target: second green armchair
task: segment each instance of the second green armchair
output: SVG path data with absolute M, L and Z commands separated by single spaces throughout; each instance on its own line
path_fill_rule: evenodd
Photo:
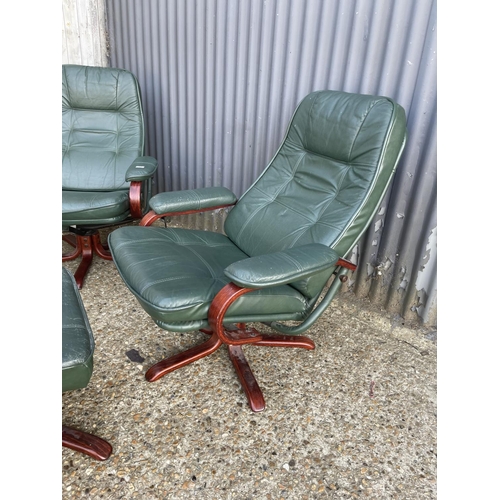
M 404 109 L 389 98 L 332 91 L 317 91 L 307 96 L 298 106 L 280 148 L 261 175 L 239 200 L 228 190 L 219 187 L 158 194 L 150 202 L 151 211 L 142 219 L 140 227 L 121 227 L 110 234 L 109 244 L 117 269 L 126 285 L 158 326 L 172 332 L 200 330 L 209 336 L 204 343 L 156 363 L 146 373 L 147 381 L 154 381 L 225 346 L 253 411 L 262 411 L 265 406 L 263 394 L 245 358 L 243 347 L 257 346 L 315 348 L 313 340 L 301 335 L 319 318 L 338 291 L 348 272 L 357 267 L 345 260 L 373 218 L 388 188 L 405 143 L 406 123 Z M 234 204 L 224 224 L 224 233 L 152 226 L 154 221 L 162 216 Z M 267 323 L 278 333 L 265 335 L 246 323 Z M 321 297 L 332 276 L 330 288 Z
M 148 209 L 148 203 L 152 193 L 152 180 L 157 168 L 156 158 L 144 156 L 144 118 L 139 85 L 134 75 L 124 69 L 68 65 L 62 65 L 62 219 L 63 239 L 75 249 L 62 257 L 63 262 L 82 257 L 75 276 L 78 287 L 82 287 L 84 278 L 95 254 L 104 259 L 112 260 L 106 244 L 101 242 L 99 229 L 142 217 Z

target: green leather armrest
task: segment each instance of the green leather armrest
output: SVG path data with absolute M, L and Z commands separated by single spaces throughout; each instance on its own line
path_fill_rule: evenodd
M 139 181 L 143 181 L 148 179 L 152 177 L 157 170 L 158 162 L 154 157 L 146 156 L 139 157 L 131 164 L 126 173 L 126 182 Z
M 333 269 L 339 257 L 335 251 L 325 245 L 314 243 L 288 249 L 284 251 L 252 257 L 233 263 L 225 269 L 225 275 L 230 278 L 233 283 L 245 288 L 265 288 L 295 282 L 331 268 Z
M 193 211 L 233 204 L 237 201 L 237 197 L 228 189 L 223 187 L 209 187 L 203 188 L 159 193 L 151 198 L 149 205 L 152 210 L 157 214 Z

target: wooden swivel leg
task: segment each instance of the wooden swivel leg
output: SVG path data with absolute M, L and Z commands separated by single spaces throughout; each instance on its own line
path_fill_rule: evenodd
M 81 255 L 82 259 L 74 275 L 78 288 L 82 288 L 84 279 L 92 262 L 94 254 L 106 260 L 112 260 L 112 256 L 107 247 L 101 243 L 98 231 L 94 231 L 89 234 L 79 234 L 63 235 L 63 240 L 75 248 L 73 252 L 63 255 L 62 260 L 63 262 L 75 259 Z
M 62 445 L 73 450 L 83 453 L 97 460 L 103 461 L 109 458 L 112 452 L 112 447 L 108 442 L 103 439 L 91 434 L 69 427 L 62 425 Z
M 247 397 L 250 408 L 255 412 L 259 412 L 265 410 L 265 402 L 263 394 L 242 350 L 241 346 L 235 346 L 229 345 L 228 348 L 229 355 L 241 385 Z
M 203 343 L 159 362 L 149 368 L 145 375 L 146 379 L 150 382 L 156 381 L 168 373 L 187 365 L 216 351 L 223 344 L 214 332 L 209 339 Z

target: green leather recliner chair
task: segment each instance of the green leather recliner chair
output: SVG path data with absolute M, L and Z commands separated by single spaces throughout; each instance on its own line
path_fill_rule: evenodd
M 139 84 L 133 74 L 123 69 L 68 65 L 62 65 L 62 219 L 63 239 L 75 249 L 63 256 L 63 262 L 82 257 L 75 276 L 78 287 L 82 287 L 84 278 L 95 254 L 104 259 L 112 260 L 106 243 L 101 242 L 99 229 L 141 218 L 147 210 L 152 191 L 152 180 L 157 168 L 157 159 L 144 155 L 144 118 Z
M 405 143 L 406 121 L 404 109 L 390 98 L 333 91 L 316 91 L 307 96 L 296 109 L 280 148 L 261 175 L 239 200 L 228 189 L 217 187 L 156 194 L 150 201 L 151 211 L 142 219 L 140 226 L 119 228 L 109 235 L 108 242 L 118 272 L 130 290 L 159 327 L 174 332 L 200 330 L 210 336 L 205 342 L 153 365 L 146 373 L 146 380 L 155 381 L 168 373 L 210 354 L 225 344 L 253 412 L 262 411 L 265 406 L 263 395 L 243 353 L 244 345 L 314 348 L 314 341 L 302 335 L 321 315 L 338 291 L 348 272 L 357 267 L 345 259 L 371 222 L 389 186 Z M 159 218 L 192 211 L 233 205 L 224 224 L 224 234 L 197 230 L 151 226 Z M 278 334 L 264 334 L 245 324 L 258 322 L 269 324 Z M 331 286 L 320 301 L 320 296 L 329 281 Z
M 62 393 L 85 388 L 91 379 L 93 368 L 94 338 L 82 300 L 73 275 L 63 266 L 62 271 Z M 62 442 L 63 446 L 85 454 L 102 461 L 108 459 L 112 452 L 112 446 L 102 438 L 75 428 L 62 425 Z

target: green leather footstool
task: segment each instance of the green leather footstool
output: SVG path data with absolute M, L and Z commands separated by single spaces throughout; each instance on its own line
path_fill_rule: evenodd
M 94 339 L 87 316 L 74 276 L 63 266 L 62 271 L 62 392 L 85 388 L 89 383 L 93 369 Z M 62 442 L 63 446 L 88 455 L 98 460 L 107 460 L 112 452 L 112 446 L 106 441 L 94 435 L 63 425 L 62 430 Z

